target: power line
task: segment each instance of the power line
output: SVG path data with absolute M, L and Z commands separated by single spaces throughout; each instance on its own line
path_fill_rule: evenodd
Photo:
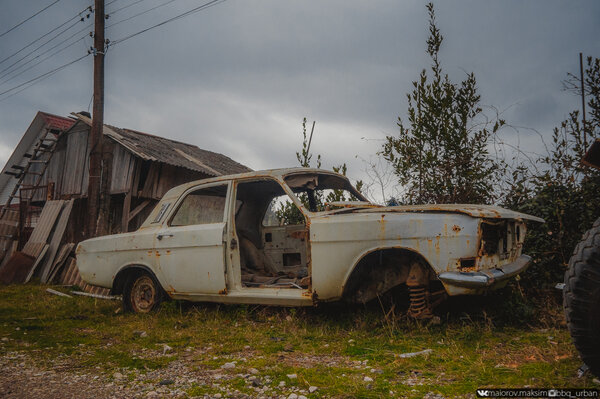
M 33 18 L 49 8 L 60 1 L 61 0 L 55 0 L 55 1 L 42 9 L 11 28 L 4 32 L 5 33 L 0 34 L 0 38 L 1 37 L 12 31 L 18 27 L 22 25 Z
M 46 41 L 42 44 L 38 46 L 33 50 L 32 50 L 7 67 L 0 71 L 0 75 L 1 74 L 5 72 L 10 69 L 17 64 L 49 43 L 61 35 L 65 32 L 69 30 L 81 21 L 78 20 L 52 37 L 52 38 Z M 18 66 L 15 70 L 19 68 Z
M 54 28 L 45 34 L 39 37 L 17 51 L 1 60 L 0 59 L 0 64 L 13 57 L 26 49 L 50 34 L 59 29 L 68 23 L 77 18 L 81 18 L 80 21 L 83 21 L 85 18 L 80 15 L 88 9 L 91 14 L 92 10 L 91 6 L 87 7 L 60 25 Z M 89 18 L 89 13 L 88 16 Z
M 146 10 L 138 13 L 109 25 L 105 27 L 108 29 L 109 28 L 130 20 L 137 17 L 152 11 L 156 9 L 177 1 L 178 0 L 170 0 L 165 2 Z M 142 0 L 138 0 L 138 2 L 140 1 L 144 1 Z
M 112 16 L 114 14 L 119 12 L 123 10 L 131 7 L 139 3 L 148 0 L 137 0 L 127 5 L 117 9 L 107 14 Z
M 67 67 L 89 56 L 89 53 L 80 57 L 58 67 L 54 69 L 13 87 L 2 92 L 0 92 L 0 96 L 4 95 L 29 84 L 25 89 L 32 86 L 42 80 Z M 0 101 L 3 101 L 12 96 L 24 90 L 24 89 L 11 94 Z
M 0 80 L 7 76 L 17 71 L 38 58 L 46 54 L 52 50 L 66 42 L 75 36 L 86 30 L 91 28 L 91 25 L 88 25 L 83 28 L 72 34 L 58 43 L 20 65 L 16 68 L 3 74 L 0 71 Z M 89 35 L 85 35 L 65 48 L 69 47 L 74 44 L 88 36 Z M 16 75 L 15 75 L 7 80 L 8 81 L 25 71 L 22 71 Z M 51 55 L 52 56 L 58 54 L 62 49 Z M 50 58 L 49 56 L 45 59 Z M 38 65 L 39 63 L 34 64 Z M 29 70 L 30 68 L 25 69 Z
M 30 70 L 38 65 L 60 53 L 70 47 L 85 39 L 88 36 L 86 35 L 81 37 L 75 41 L 60 49 L 54 53 L 44 58 L 36 63 L 14 75 L 5 80 L 0 83 L 0 85 L 7 83 L 26 72 Z M 4 76 L 0 76 L 0 80 L 1 78 Z M 38 57 L 42 55 L 41 53 Z M 29 61 L 33 61 L 35 59 Z
M 212 0 L 199 6 L 180 14 L 154 25 L 119 39 L 113 41 L 109 45 L 110 47 L 123 42 L 150 30 L 174 21 L 178 19 L 183 18 L 189 15 L 196 13 L 213 6 L 226 1 L 227 0 Z M 172 0 L 170 1 L 176 1 Z

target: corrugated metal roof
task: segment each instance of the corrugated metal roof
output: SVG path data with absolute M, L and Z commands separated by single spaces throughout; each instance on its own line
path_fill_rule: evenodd
M 197 146 L 133 130 L 120 128 L 104 124 L 104 134 L 110 137 L 135 155 L 145 160 L 155 161 L 200 172 L 210 176 L 217 176 L 247 172 L 251 171 L 251 169 L 221 154 L 201 149 Z M 81 114 L 72 114 L 82 121 L 91 127 L 91 119 Z

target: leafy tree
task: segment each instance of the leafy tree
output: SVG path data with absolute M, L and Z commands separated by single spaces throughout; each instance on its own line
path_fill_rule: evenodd
M 280 225 L 300 224 L 304 223 L 304 217 L 300 211 L 290 200 L 278 204 L 278 208 L 272 210 L 276 215 L 279 221 Z M 301 151 L 296 153 L 297 159 L 301 167 L 311 167 L 311 163 L 313 155 L 310 151 L 310 143 L 311 137 L 307 137 L 307 119 L 303 117 L 302 126 L 303 143 Z M 333 190 L 325 196 L 322 191 L 315 190 L 314 195 L 318 210 L 325 210 L 325 204 L 338 201 L 347 201 L 353 199 L 347 197 L 344 190 Z M 338 166 L 333 166 L 333 171 L 346 176 L 348 166 L 344 163 Z M 309 208 L 309 203 L 307 193 L 299 193 L 298 197 L 305 207 Z M 316 168 L 321 168 L 321 155 L 317 154 Z M 364 184 L 360 180 L 355 183 L 355 186 L 359 192 Z
M 406 187 L 405 203 L 491 203 L 495 198 L 495 186 L 502 173 L 503 165 L 489 156 L 488 149 L 493 134 L 505 123 L 502 119 L 490 120 L 483 115 L 474 74 L 470 73 L 460 84 L 452 83 L 447 74 L 443 73 L 438 54 L 444 38 L 436 25 L 433 3 L 426 5 L 429 13 L 429 36 L 427 40 L 427 51 L 432 61 L 430 78 L 427 71 L 423 69 L 418 80 L 413 82 L 414 90 L 408 94 L 408 121 L 398 118 L 399 135 L 387 137 L 381 153 L 393 166 L 400 183 Z
M 513 181 L 512 188 L 505 200 L 504 204 L 509 207 L 544 218 L 547 223 L 531 225 L 525 244 L 524 250 L 534 258 L 534 264 L 523 277 L 526 285 L 539 287 L 545 285 L 549 286 L 561 280 L 572 252 L 584 233 L 600 215 L 600 171 L 582 165 L 580 161 L 594 138 L 600 136 L 600 114 L 596 111 L 600 102 L 600 59 L 588 58 L 584 79 L 586 83 L 587 104 L 590 108 L 586 125 L 587 143 L 584 139 L 583 125 L 579 111 L 573 111 L 553 132 L 552 141 L 547 154 L 539 158 L 534 165 L 521 165 L 512 175 Z M 580 95 L 580 84 L 574 86 L 573 75 L 569 74 L 568 88 Z

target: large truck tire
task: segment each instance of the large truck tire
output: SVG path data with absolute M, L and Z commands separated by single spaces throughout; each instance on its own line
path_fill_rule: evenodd
M 576 348 L 579 352 L 582 360 L 596 376 L 600 376 L 600 218 L 594 224 L 591 229 L 586 232 L 582 240 L 577 246 L 569 262 L 569 268 L 565 274 L 563 302 L 567 325 Z

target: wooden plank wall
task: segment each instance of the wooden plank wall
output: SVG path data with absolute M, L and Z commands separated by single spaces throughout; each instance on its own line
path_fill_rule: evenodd
M 62 141 L 59 143 L 51 160 L 46 171 L 46 182 L 52 182 L 55 184 L 54 191 L 54 195 L 57 196 L 61 191 L 63 176 L 63 165 L 65 164 L 66 148 L 66 140 Z
M 82 184 L 84 180 L 84 176 L 87 169 L 86 165 L 88 157 L 87 141 L 88 135 L 88 131 L 87 126 L 83 126 L 73 128 L 77 130 L 70 131 L 67 136 L 67 143 L 65 163 L 63 164 L 62 185 L 60 192 L 61 196 L 66 196 L 79 195 L 83 193 L 82 188 Z
M 131 190 L 133 197 L 140 197 L 146 199 L 158 200 L 172 187 L 191 181 L 208 177 L 202 173 L 157 162 L 148 163 L 140 159 L 116 142 L 114 146 L 111 186 L 110 191 L 111 195 L 124 194 Z M 54 198 L 66 199 L 71 198 L 86 197 L 89 177 L 89 158 L 88 137 L 90 128 L 84 124 L 79 122 L 67 133 L 63 134 L 58 144 L 54 155 L 47 169 L 41 184 L 55 183 Z M 143 165 L 150 166 L 146 177 L 142 182 L 139 176 Z M 46 190 L 38 190 L 35 200 L 46 201 Z M 36 164 L 35 168 L 40 168 L 41 164 Z
M 114 147 L 111 186 L 111 194 L 125 193 L 129 191 L 132 185 L 133 174 L 135 167 L 135 157 L 121 146 L 116 143 Z

